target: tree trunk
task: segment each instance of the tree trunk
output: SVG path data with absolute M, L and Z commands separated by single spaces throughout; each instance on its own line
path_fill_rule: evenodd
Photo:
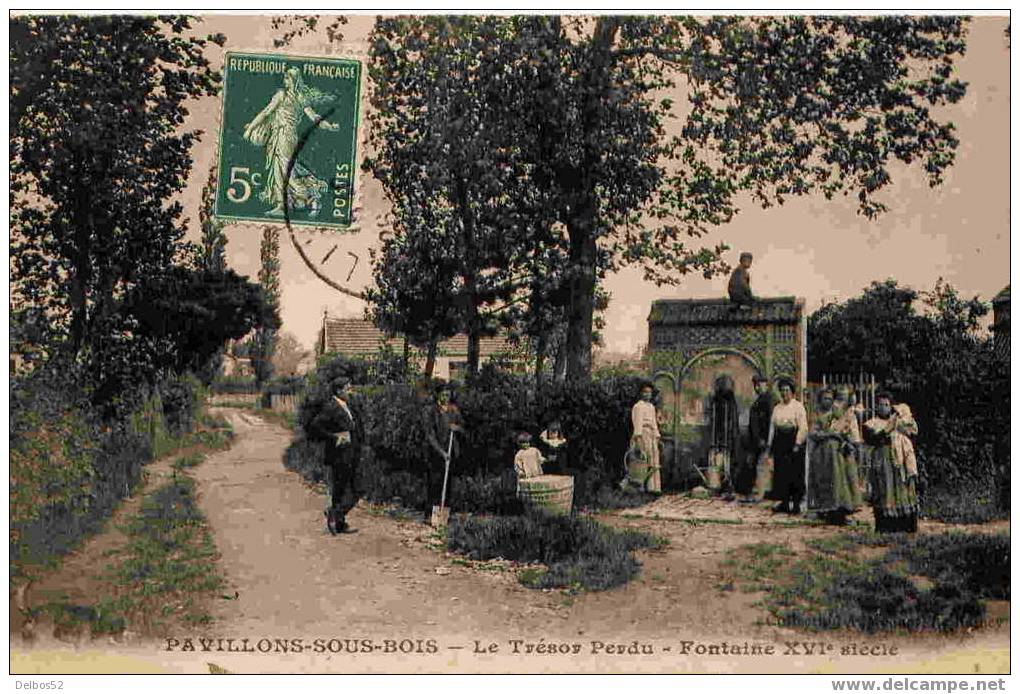
M 480 340 L 481 338 L 479 326 L 472 326 L 468 334 L 467 370 L 469 374 L 473 375 L 478 373 L 480 366 Z
M 571 202 L 572 212 L 566 223 L 570 241 L 569 263 L 571 273 L 566 344 L 566 379 L 572 381 L 589 380 L 591 372 L 595 292 L 597 281 L 597 205 L 595 187 L 588 174 L 601 158 L 601 144 L 586 146 L 581 166 L 571 174 L 576 180 Z M 604 16 L 596 21 L 591 43 L 592 53 L 590 66 L 584 78 L 587 93 L 582 118 L 583 133 L 592 138 L 602 124 L 605 98 L 611 87 L 612 48 L 619 28 L 619 17 Z
M 570 305 L 568 309 L 565 349 L 566 366 L 566 380 L 579 381 L 590 379 L 591 367 L 597 256 L 597 244 L 591 228 L 593 220 L 591 216 L 579 218 L 568 226 L 571 241 L 570 260 L 572 275 L 570 282 Z
M 424 377 L 427 379 L 431 379 L 434 370 L 436 358 L 438 343 L 435 339 L 428 344 L 426 362 L 424 372 Z

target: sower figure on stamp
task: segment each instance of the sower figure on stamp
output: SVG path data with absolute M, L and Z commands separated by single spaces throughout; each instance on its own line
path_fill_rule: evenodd
M 427 460 L 424 471 L 424 481 L 425 495 L 423 504 L 424 522 L 429 523 L 433 507 L 440 504 L 442 493 L 443 480 L 446 468 L 457 456 L 459 445 L 456 434 L 462 431 L 459 409 L 451 399 L 450 393 L 445 384 L 440 384 L 435 387 L 433 397 L 428 397 L 427 388 L 419 389 L 422 396 L 421 410 L 422 423 L 427 445 Z
M 350 406 L 350 381 L 344 377 L 334 382 L 331 396 L 309 424 L 308 432 L 312 437 L 324 443 L 324 461 L 327 468 L 331 491 L 331 506 L 326 512 L 327 530 L 332 534 L 352 532 L 346 521 L 346 515 L 357 503 L 356 476 L 362 438 L 361 431 L 361 417 L 355 415 Z

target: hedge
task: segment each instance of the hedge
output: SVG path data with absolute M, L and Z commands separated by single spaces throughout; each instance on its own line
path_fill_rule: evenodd
M 544 383 L 536 388 L 533 378 L 485 367 L 480 374 L 454 393 L 465 429 L 460 438 L 459 454 L 452 463 L 449 496 L 452 509 L 478 511 L 507 511 L 515 507 L 512 465 L 518 432 L 527 431 L 535 437 L 555 418 L 569 440 L 559 458 L 564 472 L 575 476 L 575 505 L 632 505 L 641 501 L 628 498 L 617 501 L 612 490 L 624 475 L 623 458 L 630 440 L 630 409 L 639 396 L 642 379 L 635 375 L 619 375 L 586 383 Z M 321 451 L 315 443 L 306 441 L 303 429 L 328 399 L 332 383 L 339 378 L 352 379 L 357 387 L 349 404 L 364 428 L 364 445 L 358 479 L 359 492 L 369 500 L 388 501 L 398 497 L 404 505 L 416 509 L 423 501 L 422 477 L 429 455 L 421 415 L 424 406 L 411 385 L 389 382 L 379 383 L 370 371 L 352 360 L 340 358 L 323 362 L 309 378 L 298 410 L 295 437 L 285 456 L 285 465 L 313 481 L 322 479 Z

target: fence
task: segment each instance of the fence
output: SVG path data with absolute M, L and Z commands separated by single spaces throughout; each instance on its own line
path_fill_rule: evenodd
M 857 410 L 860 422 L 866 421 L 874 416 L 876 407 L 877 384 L 874 374 L 866 374 L 862 372 L 855 376 L 844 374 L 822 374 L 822 385 L 837 390 L 841 388 L 846 388 L 850 391 L 852 402 Z
M 873 374 L 860 372 L 856 375 L 848 374 L 823 374 L 821 384 L 808 384 L 808 391 L 805 395 L 805 406 L 813 410 L 817 403 L 817 395 L 824 388 L 829 388 L 837 392 L 845 388 L 849 393 L 849 401 L 855 412 L 859 426 L 875 416 L 876 408 L 877 382 Z M 856 457 L 858 464 L 858 475 L 866 496 L 870 494 L 870 469 L 871 447 L 862 443 L 856 447 Z
M 301 400 L 301 394 L 277 394 L 275 393 L 270 395 L 270 409 L 276 412 L 296 413 L 299 404 Z

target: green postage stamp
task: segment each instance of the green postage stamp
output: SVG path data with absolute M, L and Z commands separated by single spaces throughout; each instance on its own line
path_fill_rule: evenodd
M 223 219 L 343 228 L 351 225 L 362 65 L 359 61 L 350 59 L 228 52 L 225 58 L 216 215 Z

